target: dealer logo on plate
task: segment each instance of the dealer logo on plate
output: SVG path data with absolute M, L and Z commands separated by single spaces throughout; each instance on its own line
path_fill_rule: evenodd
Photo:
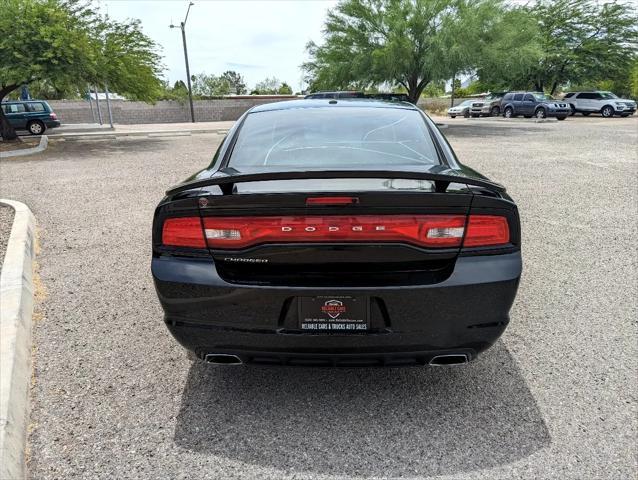
M 325 302 L 325 303 L 321 308 L 322 312 L 328 315 L 330 318 L 335 319 L 341 314 L 346 312 L 347 308 L 343 304 L 341 301 L 332 299 L 334 300 L 329 300 Z

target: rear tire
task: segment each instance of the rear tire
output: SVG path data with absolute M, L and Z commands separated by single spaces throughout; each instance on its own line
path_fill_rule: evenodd
M 566 116 L 560 116 L 556 117 L 558 119 L 556 120 L 562 121 L 566 119 Z
M 453 119 L 456 118 L 456 115 L 451 115 L 449 116 Z
M 544 108 L 538 108 L 535 112 L 534 116 L 538 119 L 543 119 L 547 117 L 546 112 Z
M 32 121 L 31 121 L 27 124 L 27 128 L 31 135 L 42 135 L 46 129 L 46 128 L 42 121 L 36 120 Z
M 570 116 L 574 116 L 576 113 L 576 109 L 574 105 L 572 104 L 571 106 L 570 104 L 571 110 Z
M 615 112 L 615 111 L 613 107 L 609 105 L 605 105 L 601 110 L 601 113 L 603 117 L 608 118 L 612 118 Z
M 524 118 L 528 118 L 526 119 L 532 118 L 532 115 L 524 115 Z
M 512 107 L 506 107 L 503 114 L 505 118 L 513 118 L 514 116 L 514 112 Z
M 591 112 L 582 112 L 582 115 L 585 116 L 589 116 Z
M 478 118 L 481 116 L 478 114 L 472 114 L 471 117 L 474 118 Z
M 490 116 L 499 116 L 500 112 L 500 107 L 496 106 L 495 106 L 491 108 L 490 112 Z
M 463 115 L 465 119 L 466 118 L 469 118 L 470 114 L 469 115 L 469 111 L 465 111 Z

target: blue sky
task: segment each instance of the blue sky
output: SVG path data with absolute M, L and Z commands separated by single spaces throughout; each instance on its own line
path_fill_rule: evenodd
M 295 91 L 302 90 L 302 73 L 298 66 L 306 59 L 304 47 L 309 40 L 321 41 L 321 32 L 327 11 L 337 3 L 332 0 L 282 0 L 278 1 L 262 0 L 195 0 L 188 19 L 186 30 L 191 73 L 219 74 L 227 70 L 236 70 L 244 76 L 249 88 L 264 78 L 274 76 L 289 83 Z M 173 0 L 95 0 L 101 11 L 117 19 L 136 18 L 141 20 L 144 32 L 161 45 L 166 69 L 166 77 L 172 83 L 178 80 L 185 80 L 185 69 L 180 29 L 169 29 L 171 23 L 178 24 L 184 17 L 189 1 Z

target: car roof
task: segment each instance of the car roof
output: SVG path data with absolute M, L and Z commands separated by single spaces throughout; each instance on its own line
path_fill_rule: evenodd
M 355 98 L 351 99 L 305 99 L 276 102 L 259 105 L 252 108 L 249 112 L 252 113 L 281 110 L 288 110 L 306 108 L 340 108 L 349 107 L 372 108 L 390 108 L 410 110 L 419 110 L 416 106 L 410 103 L 406 102 L 389 101 L 381 99 L 364 99 Z

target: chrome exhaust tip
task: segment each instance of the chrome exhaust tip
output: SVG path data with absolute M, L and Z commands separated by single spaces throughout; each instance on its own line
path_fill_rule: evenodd
M 204 358 L 205 362 L 217 365 L 241 365 L 243 362 L 238 356 L 230 354 L 207 354 Z
M 435 366 L 459 365 L 468 363 L 469 359 L 467 354 L 448 354 L 444 355 L 440 355 L 434 356 L 430 361 L 428 365 Z

